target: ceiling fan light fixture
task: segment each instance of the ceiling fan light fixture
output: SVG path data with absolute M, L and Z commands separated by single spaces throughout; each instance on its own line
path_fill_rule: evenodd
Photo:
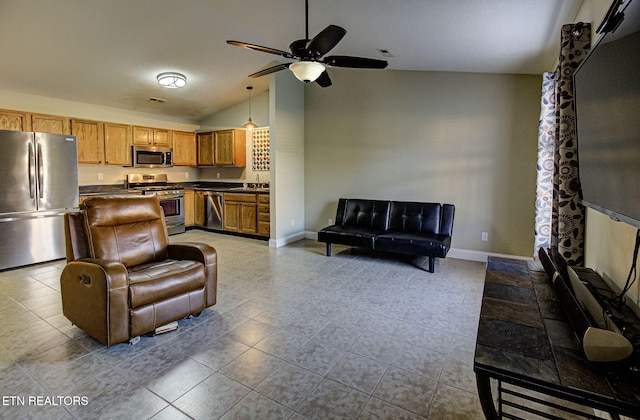
M 173 72 L 166 72 L 158 75 L 157 80 L 160 85 L 167 88 L 183 88 L 186 84 L 186 76 L 179 73 Z
M 293 63 L 288 66 L 297 79 L 306 83 L 313 82 L 320 77 L 320 76 L 325 70 L 325 66 L 319 62 L 311 61 L 301 61 Z

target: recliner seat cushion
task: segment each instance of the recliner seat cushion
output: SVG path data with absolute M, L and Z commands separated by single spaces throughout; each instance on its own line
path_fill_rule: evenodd
M 134 267 L 129 270 L 129 298 L 131 308 L 137 308 L 192 291 L 205 288 L 204 265 L 198 262 L 189 260 L 166 260 L 159 262 L 154 262 Z

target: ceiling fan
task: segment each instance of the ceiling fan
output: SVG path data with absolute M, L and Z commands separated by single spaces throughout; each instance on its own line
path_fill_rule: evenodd
M 305 38 L 292 42 L 289 47 L 289 51 L 285 51 L 238 41 L 228 40 L 228 44 L 262 52 L 283 56 L 288 59 L 298 60 L 291 63 L 282 63 L 251 74 L 249 77 L 260 77 L 289 68 L 298 79 L 305 82 L 315 82 L 322 87 L 330 87 L 332 83 L 325 67 L 339 67 L 373 69 L 385 69 L 389 62 L 382 60 L 340 55 L 323 57 L 337 45 L 346 34 L 347 30 L 335 25 L 329 25 L 312 39 L 309 39 L 308 28 L 308 0 L 305 0 Z

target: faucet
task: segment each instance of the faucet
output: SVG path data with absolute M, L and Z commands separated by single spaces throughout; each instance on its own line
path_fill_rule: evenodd
M 256 174 L 256 182 L 258 189 L 261 185 L 260 184 L 260 181 L 259 174 Z

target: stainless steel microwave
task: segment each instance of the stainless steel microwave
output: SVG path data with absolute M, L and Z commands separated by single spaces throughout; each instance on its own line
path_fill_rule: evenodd
M 172 148 L 168 147 L 150 146 L 132 146 L 132 157 L 133 167 L 148 168 L 169 167 L 173 166 L 172 152 Z

